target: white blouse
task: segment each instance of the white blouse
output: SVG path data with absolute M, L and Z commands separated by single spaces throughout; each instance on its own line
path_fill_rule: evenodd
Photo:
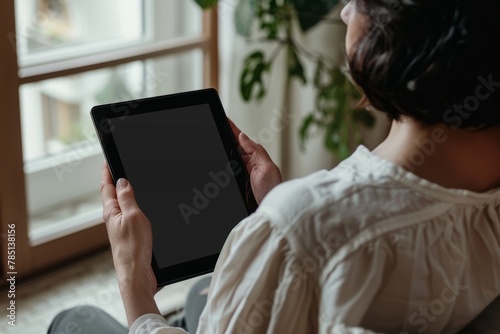
M 331 171 L 320 171 L 303 178 L 284 183 L 271 191 L 261 204 L 257 212 L 238 224 L 228 237 L 215 268 L 207 303 L 200 320 L 198 334 L 233 333 L 255 334 L 268 333 L 371 333 L 363 328 L 382 333 L 455 333 L 471 321 L 500 294 L 500 189 L 482 193 L 444 188 L 420 178 L 398 166 L 377 156 L 361 145 L 354 154 Z M 169 328 L 161 317 L 147 314 L 137 320 L 131 328 L 131 333 L 186 333 L 179 329 Z

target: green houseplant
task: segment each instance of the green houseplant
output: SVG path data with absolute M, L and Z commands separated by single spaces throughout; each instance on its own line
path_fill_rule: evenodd
M 240 78 L 240 92 L 244 101 L 259 101 L 265 97 L 267 92 L 265 76 L 271 73 L 273 63 L 280 52 L 287 51 L 287 80 L 298 80 L 305 85 L 313 85 L 315 93 L 315 107 L 303 120 L 299 130 L 302 146 L 309 137 L 312 129 L 317 128 L 323 130 L 324 145 L 340 160 L 345 159 L 351 152 L 349 147 L 362 142 L 360 127 L 372 128 L 375 122 L 373 115 L 366 110 L 354 107 L 361 96 L 341 70 L 341 65 L 330 59 L 329 55 L 309 50 L 302 46 L 296 38 L 297 29 L 293 29 L 295 23 L 300 33 L 305 33 L 322 21 L 327 21 L 337 25 L 342 22 L 327 16 L 340 0 L 239 0 L 235 9 L 235 25 L 238 34 L 249 39 L 274 43 L 274 50 L 268 55 L 262 50 L 257 48 L 244 59 L 243 69 Z M 195 0 L 204 10 L 217 4 L 219 0 Z M 306 74 L 304 61 L 314 62 L 314 73 Z M 258 36 L 252 36 L 256 24 L 258 28 Z

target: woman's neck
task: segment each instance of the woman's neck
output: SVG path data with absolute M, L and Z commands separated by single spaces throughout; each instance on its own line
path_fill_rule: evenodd
M 372 152 L 381 157 L 399 165 L 420 177 L 447 188 L 464 189 L 476 192 L 483 192 L 500 187 L 500 126 L 481 131 L 455 130 L 450 128 L 443 124 L 426 126 L 410 119 L 406 118 L 397 122 L 393 122 L 390 133 L 386 140 Z

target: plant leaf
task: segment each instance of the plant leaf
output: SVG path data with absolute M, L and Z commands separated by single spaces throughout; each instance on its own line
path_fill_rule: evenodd
M 312 125 L 314 121 L 314 117 L 313 113 L 309 113 L 302 122 L 301 126 L 299 130 L 300 146 L 301 150 L 305 150 L 305 142 L 308 138 L 309 129 L 311 125 Z
M 251 2 L 251 5 L 259 22 L 259 26 L 260 30 L 266 34 L 267 39 L 273 40 L 277 38 L 280 28 L 280 24 L 283 20 L 281 13 L 284 6 L 278 4 L 277 0 L 246 0 Z
M 339 147 L 340 137 L 338 134 L 338 129 L 334 128 L 330 126 L 327 126 L 325 130 L 325 136 L 324 138 L 325 146 L 337 156 L 338 156 Z
M 350 156 L 351 152 L 348 145 L 347 140 L 347 138 L 346 138 L 340 143 L 338 153 L 338 158 L 340 161 L 344 160 Z
M 318 94 L 316 98 L 315 105 L 318 111 L 322 113 L 327 113 L 333 115 L 335 110 L 338 106 L 338 102 L 336 99 L 337 93 L 336 95 L 336 91 L 339 88 L 331 84 L 329 85 L 318 88 Z
M 288 50 L 288 71 L 291 78 L 295 76 L 296 77 L 301 80 L 303 84 L 307 84 L 307 78 L 306 80 L 304 68 L 300 59 L 298 55 L 293 47 L 289 47 Z
M 321 84 L 322 74 L 324 68 L 324 64 L 322 60 L 320 59 L 318 59 L 316 64 L 316 68 L 314 78 L 314 86 L 318 88 L 319 88 Z
M 235 10 L 234 17 L 235 22 L 236 30 L 238 34 L 244 37 L 250 37 L 253 23 L 254 21 L 256 12 L 255 7 L 255 0 L 240 0 Z
M 198 5 L 203 9 L 208 9 L 214 6 L 218 3 L 218 0 L 195 0 Z
M 339 0 L 290 0 L 290 2 L 294 7 L 296 11 L 301 29 L 305 32 L 314 26 L 322 20 L 329 13 L 331 9 L 339 3 Z
M 262 16 L 260 20 L 261 24 L 260 25 L 260 29 L 267 33 L 267 38 L 271 40 L 276 39 L 278 35 L 279 32 L 280 22 L 277 18 L 271 15 L 267 14 Z
M 244 61 L 244 67 L 240 79 L 240 92 L 243 99 L 247 102 L 251 100 L 253 94 L 255 89 L 258 89 L 255 97 L 258 101 L 262 99 L 265 95 L 267 91 L 263 80 L 263 74 L 269 71 L 270 66 L 265 60 L 265 54 L 261 51 L 256 51 L 248 56 Z

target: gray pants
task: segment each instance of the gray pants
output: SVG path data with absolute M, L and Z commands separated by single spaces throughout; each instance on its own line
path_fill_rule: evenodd
M 92 334 L 96 333 L 119 334 L 128 334 L 128 329 L 119 323 L 105 312 L 97 308 L 90 306 L 80 306 L 62 312 L 55 317 L 48 331 L 48 334 Z M 205 277 L 195 284 L 190 291 L 188 295 L 185 307 L 185 317 L 170 325 L 183 328 L 192 334 L 196 333 L 198 325 L 199 318 L 206 304 L 207 299 L 205 295 L 199 293 L 210 286 L 211 277 Z M 463 334 L 500 334 L 500 297 L 493 302 L 470 324 L 459 333 Z
M 118 334 L 128 334 L 128 329 L 117 321 L 104 311 L 92 306 L 84 305 L 72 308 L 61 312 L 54 318 L 48 330 L 48 334 L 93 334 L 97 333 Z M 188 295 L 185 306 L 185 317 L 170 325 L 178 327 L 182 327 L 190 333 L 196 333 L 198 325 L 199 318 L 205 306 L 207 299 L 206 294 L 199 293 L 210 286 L 211 277 L 205 277 L 196 283 L 191 289 Z

